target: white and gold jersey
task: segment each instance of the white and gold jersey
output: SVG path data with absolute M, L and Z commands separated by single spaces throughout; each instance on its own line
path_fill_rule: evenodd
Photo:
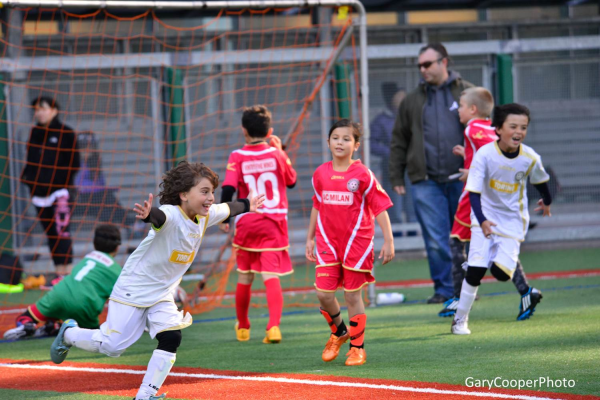
M 126 261 L 120 276 L 109 299 L 124 304 L 139 307 L 149 307 L 161 301 L 173 301 L 173 292 L 179 283 L 183 275 L 191 265 L 199 249 L 206 229 L 210 226 L 218 224 L 229 216 L 230 210 L 228 204 L 214 204 L 210 207 L 208 216 L 196 216 L 196 223 L 190 219 L 179 206 L 164 205 L 159 208 L 166 214 L 166 221 L 158 230 L 153 226 L 148 235 Z
M 529 176 L 533 185 L 548 181 L 549 177 L 542 164 L 541 157 L 531 148 L 521 143 L 518 156 L 513 159 L 506 158 L 502 153 L 496 141 L 481 147 L 476 154 L 470 168 L 466 187 L 467 191 L 481 194 L 481 201 L 482 211 L 487 219 L 497 224 L 497 226 L 492 227 L 494 233 L 521 241 L 525 238 L 529 223 L 529 215 L 526 188 L 527 179 Z M 479 226 L 479 222 L 471 211 L 471 220 L 472 226 Z

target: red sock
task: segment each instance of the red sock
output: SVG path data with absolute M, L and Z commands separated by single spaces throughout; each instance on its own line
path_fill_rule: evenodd
M 358 314 L 351 318 L 350 319 L 350 329 L 351 343 L 351 347 L 364 347 L 364 335 L 366 324 L 367 318 L 366 314 Z
M 279 326 L 281 318 L 283 306 L 283 296 L 280 284 L 279 278 L 273 278 L 264 282 L 266 289 L 266 294 L 269 311 L 269 321 L 267 326 L 267 330 L 274 326 Z
M 248 314 L 250 302 L 251 292 L 251 284 L 246 284 L 238 283 L 236 290 L 236 297 L 235 301 L 236 307 L 236 312 L 238 323 L 239 323 L 238 328 L 250 329 L 250 322 L 248 318 Z

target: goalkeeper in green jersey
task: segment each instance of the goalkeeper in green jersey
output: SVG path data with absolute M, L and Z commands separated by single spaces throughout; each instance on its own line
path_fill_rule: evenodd
M 9 340 L 15 340 L 29 336 L 47 336 L 56 335 L 60 326 L 60 321 L 70 318 L 77 320 L 80 326 L 89 329 L 99 328 L 99 315 L 102 311 L 106 302 L 121 271 L 121 267 L 113 258 L 116 254 L 121 241 L 120 231 L 116 226 L 105 224 L 97 227 L 94 234 L 94 246 L 95 250 L 86 255 L 73 269 L 71 274 L 67 276 L 52 289 L 16 319 L 16 327 L 5 332 L 4 339 Z M 37 327 L 38 323 L 43 323 L 42 327 Z

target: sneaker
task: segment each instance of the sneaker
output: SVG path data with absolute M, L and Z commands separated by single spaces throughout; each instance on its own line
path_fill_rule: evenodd
M 250 328 L 239 328 L 239 322 L 236 322 L 235 327 L 236 336 L 238 341 L 242 342 L 250 340 Z
M 347 342 L 350 336 L 348 332 L 347 333 L 339 337 L 332 333 L 323 351 L 322 356 L 323 361 L 328 362 L 335 360 L 339 353 L 341 346 L 346 342 Z
M 448 298 L 440 294 L 436 293 L 431 297 L 427 299 L 427 304 L 440 304 L 445 303 L 448 299 Z
M 71 346 L 67 345 L 64 341 L 64 334 L 67 328 L 78 327 L 78 325 L 76 321 L 72 319 L 66 319 L 63 323 L 54 342 L 52 343 L 50 351 L 50 355 L 52 360 L 55 364 L 59 364 L 63 362 L 66 357 Z
M 6 340 L 17 340 L 25 337 L 34 335 L 36 328 L 36 323 L 26 323 L 9 330 L 5 331 L 3 338 Z
M 268 330 L 266 331 L 266 335 L 264 339 L 263 338 L 263 343 L 267 344 L 272 343 L 277 343 L 281 342 L 282 338 L 281 332 L 278 326 L 273 326 Z
M 44 275 L 30 275 L 22 281 L 23 284 L 25 289 L 36 289 L 40 287 L 41 286 L 46 284 L 46 279 Z
M 48 291 L 53 289 L 58 283 L 64 279 L 64 276 L 59 276 L 52 280 L 51 280 L 49 284 L 44 284 L 40 286 L 40 290 L 44 290 Z
M 347 354 L 345 355 L 348 357 L 345 363 L 345 365 L 350 366 L 354 366 L 361 365 L 365 363 L 366 363 L 366 352 L 364 348 L 361 348 L 351 347 Z
M 455 317 L 453 320 L 451 328 L 451 333 L 458 335 L 469 335 L 472 333 L 471 332 L 468 328 L 468 317 L 466 317 L 459 319 Z
M 542 293 L 538 289 L 530 287 L 527 293 L 521 297 L 520 310 L 517 320 L 520 321 L 528 319 L 534 314 L 535 308 L 540 301 L 543 297 Z
M 455 315 L 459 302 L 459 297 L 455 297 L 448 300 L 444 303 L 444 309 L 439 312 L 438 315 L 440 317 L 451 317 Z

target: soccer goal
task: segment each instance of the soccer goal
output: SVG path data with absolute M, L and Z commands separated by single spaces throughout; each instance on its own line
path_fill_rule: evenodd
M 27 143 L 34 123 L 32 101 L 43 95 L 59 104 L 59 119 L 75 131 L 82 165 L 78 172 L 58 168 L 56 172 L 71 174 L 73 185 L 69 188 L 70 228 L 75 262 L 92 249 L 93 228 L 102 223 L 113 223 L 122 228 L 123 242 L 118 260 L 121 264 L 147 233 L 147 227 L 135 222 L 132 207 L 153 192 L 156 196 L 163 172 L 182 160 L 205 163 L 224 177 L 228 153 L 244 145 L 239 123 L 243 107 L 265 103 L 273 113 L 275 134 L 281 137 L 300 176 L 296 188 L 289 191 L 290 207 L 289 218 L 291 249 L 296 273 L 282 282 L 286 293 L 295 295 L 286 304 L 316 303 L 309 293 L 315 271 L 304 262 L 304 237 L 312 202 L 311 173 L 330 156 L 324 139 L 333 121 L 345 117 L 361 122 L 369 120 L 366 44 L 366 14 L 360 1 L 126 1 L 32 1 L 4 0 L 0 66 L 0 101 L 2 116 L 0 123 L 1 204 L 0 240 L 2 252 L 18 255 L 25 274 L 53 273 L 54 267 L 39 213 L 20 177 L 26 164 Z M 227 303 L 233 288 L 228 275 L 235 266 L 227 236 L 214 229 L 207 237 L 184 285 L 190 294 L 199 279 L 206 281 L 196 312 Z M 27 291 L 16 294 L 0 294 L 0 325 L 12 324 L 11 309 L 35 301 L 40 292 Z M 364 125 L 363 162 L 369 163 L 369 123 Z M 20 273 L 17 264 L 2 266 L 14 280 Z

